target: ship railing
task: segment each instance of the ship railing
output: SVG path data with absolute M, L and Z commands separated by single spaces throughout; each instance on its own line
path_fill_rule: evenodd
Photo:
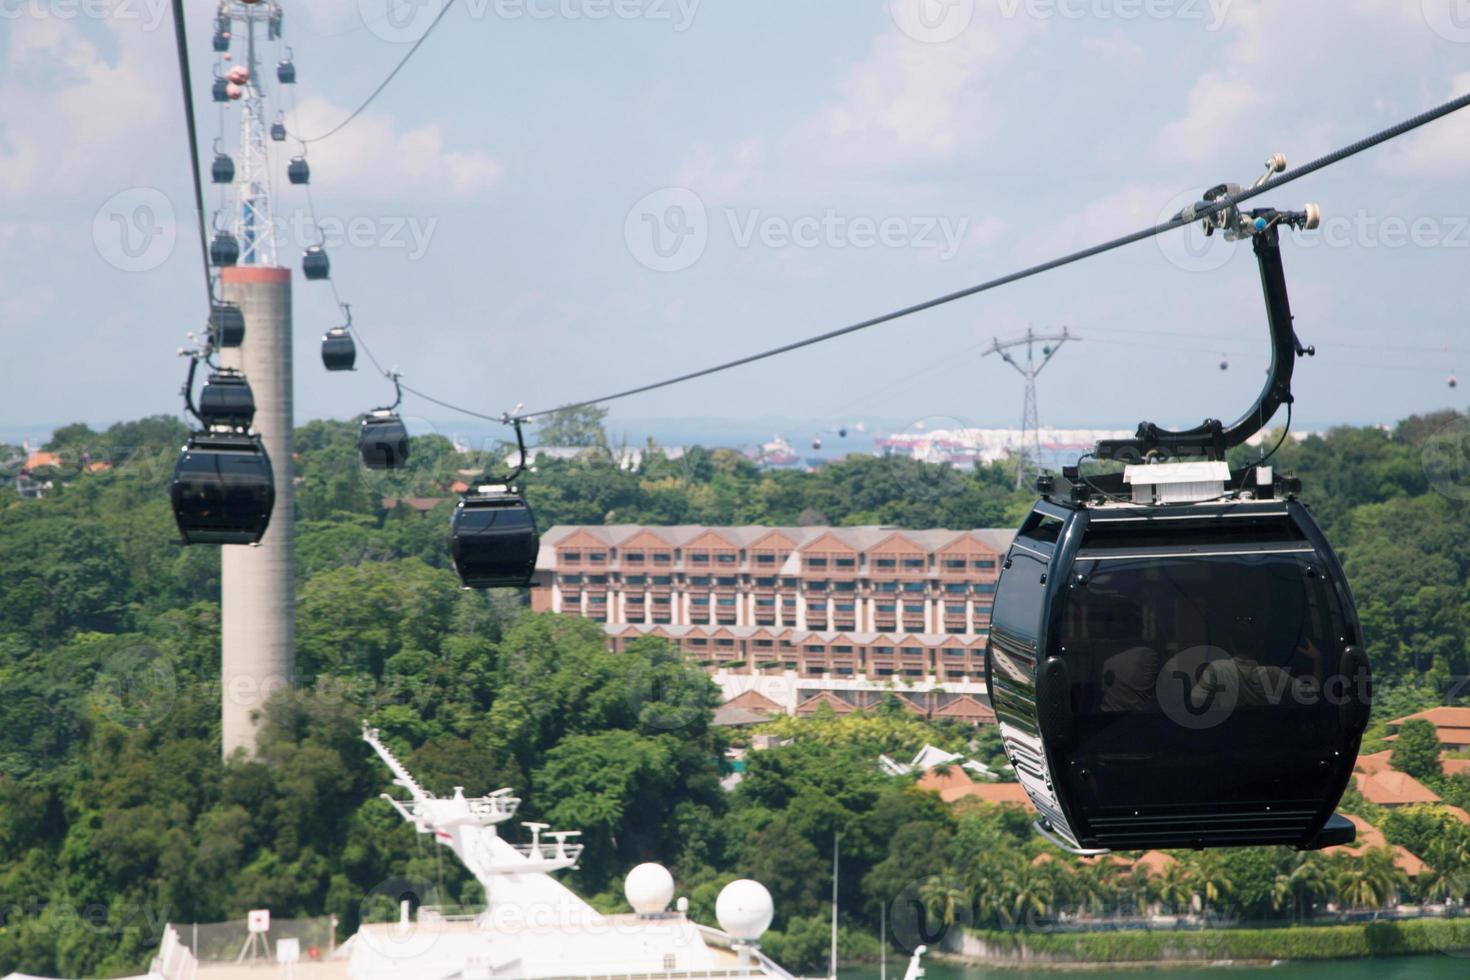
M 557 841 L 547 842 L 543 841 L 526 844 L 512 844 L 511 846 L 522 856 L 533 862 L 540 863 L 558 863 L 575 864 L 584 850 L 585 845 L 578 843 L 570 843 Z
M 726 932 L 706 925 L 695 923 L 695 927 L 705 940 L 715 947 L 734 951 L 742 949 L 767 973 L 782 980 L 795 980 L 794 976 L 760 950 L 758 946 L 739 943 Z M 750 975 L 748 970 L 736 975 Z

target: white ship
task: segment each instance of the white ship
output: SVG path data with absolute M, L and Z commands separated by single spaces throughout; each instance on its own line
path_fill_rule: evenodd
M 397 922 L 366 923 L 341 947 L 334 946 L 330 919 L 307 940 L 272 921 L 267 910 L 256 910 L 245 923 L 204 926 L 168 925 L 147 980 L 221 980 L 282 978 L 365 980 L 568 980 L 638 978 L 642 980 L 794 980 L 793 976 L 761 951 L 759 941 L 773 919 L 773 900 L 763 885 L 751 880 L 732 881 L 717 897 L 719 929 L 693 922 L 669 872 L 659 864 L 639 864 L 625 878 L 625 892 L 632 914 L 603 915 L 551 875 L 575 866 L 583 848 L 572 831 L 547 832 L 547 825 L 528 823 L 531 843 L 514 844 L 502 838 L 497 827 L 513 818 L 521 801 L 508 789 L 471 799 L 458 787 L 451 798 L 437 798 L 418 783 L 372 729 L 364 728 L 363 737 L 387 766 L 408 799 L 383 796 L 419 832 L 451 850 L 482 885 L 488 905 L 472 915 L 422 905 L 411 917 L 409 901 L 401 901 Z M 905 980 L 922 978 L 921 949 L 910 960 Z

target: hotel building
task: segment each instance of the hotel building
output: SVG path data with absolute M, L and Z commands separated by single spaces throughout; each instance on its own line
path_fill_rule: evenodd
M 892 689 L 913 711 L 980 722 L 993 720 L 984 696 L 984 652 L 999 565 L 1014 533 L 1009 530 L 897 530 L 890 527 L 555 526 L 543 535 L 532 599 L 533 609 L 578 615 L 603 623 L 612 650 L 646 634 L 664 637 L 710 672 L 727 696 L 747 707 L 803 712 L 823 702 L 837 710 L 866 708 Z

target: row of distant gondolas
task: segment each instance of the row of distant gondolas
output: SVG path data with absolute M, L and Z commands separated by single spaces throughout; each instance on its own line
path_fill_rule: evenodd
M 199 349 L 186 351 L 190 365 L 184 391 L 186 409 L 198 424 L 176 463 L 171 489 L 173 510 L 184 544 L 257 545 L 265 540 L 277 498 L 275 472 L 262 437 L 253 427 L 256 405 L 252 388 L 242 371 L 216 363 L 215 352 L 242 347 L 246 336 L 246 317 L 237 304 L 215 300 L 212 305 L 207 339 Z M 499 478 L 487 476 L 458 502 L 451 521 L 450 550 L 453 563 L 466 588 L 517 587 L 528 585 L 540 545 L 533 516 L 516 481 L 525 470 L 526 453 L 517 421 L 518 464 L 513 473 Z M 402 471 L 410 455 L 411 439 L 398 410 L 403 393 L 396 374 L 387 373 L 398 394 L 393 404 L 364 414 L 359 427 L 358 454 L 361 466 L 370 471 Z M 321 340 L 321 360 L 329 373 L 355 370 L 356 350 L 349 306 L 342 304 L 346 323 L 330 328 Z M 242 259 L 241 241 L 217 216 L 207 257 L 216 271 L 236 266 Z M 217 67 L 212 93 L 215 102 L 226 103 L 242 98 L 253 81 L 247 66 Z M 308 281 L 331 281 L 331 263 L 322 243 L 306 247 L 301 270 Z M 216 142 L 209 175 L 214 185 L 231 185 L 237 177 L 235 161 L 222 148 L 222 140 Z M 312 177 L 304 152 L 291 158 L 286 168 L 289 184 L 306 187 Z M 214 50 L 229 60 L 230 18 L 223 6 L 215 24 Z M 283 85 L 295 84 L 297 71 L 289 49 L 277 65 L 276 80 Z M 282 115 L 268 128 L 271 141 L 284 142 L 288 135 Z M 193 391 L 201 362 L 209 370 L 196 401 Z M 277 432 L 278 450 L 289 452 L 291 433 Z M 280 39 L 280 22 L 270 22 L 271 38 Z

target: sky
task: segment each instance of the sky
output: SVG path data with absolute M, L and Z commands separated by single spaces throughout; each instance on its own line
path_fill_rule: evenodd
M 722 361 L 943 293 L 1167 218 L 1213 183 L 1253 181 L 1274 152 L 1299 164 L 1470 89 L 1470 2 L 1459 0 L 457 0 L 437 32 L 364 115 L 308 152 L 336 284 L 372 350 L 416 388 L 486 413 L 553 407 Z M 177 413 L 184 364 L 175 354 L 206 316 L 167 0 L 0 0 L 0 431 Z M 1014 425 L 1022 408 L 1019 377 L 984 348 L 1028 329 L 1076 334 L 1041 376 L 1042 422 L 1079 427 L 1237 417 L 1260 389 L 1268 351 L 1261 293 L 1250 249 L 1180 232 L 1017 285 L 771 361 L 613 404 L 613 419 L 889 418 Z M 1324 227 L 1288 236 L 1282 247 L 1299 335 L 1319 353 L 1296 372 L 1300 424 L 1373 423 L 1466 403 L 1449 376 L 1469 378 L 1470 110 L 1260 199 L 1283 209 L 1319 203 Z M 383 78 L 436 13 L 440 0 L 284 0 L 286 37 L 300 77 L 293 94 L 268 81 L 267 96 L 295 133 L 320 134 L 344 118 Z M 294 284 L 297 419 L 346 418 L 384 402 L 390 387 L 370 371 L 330 376 L 319 367 L 318 337 L 341 318 L 328 287 L 298 275 Z M 239 113 L 210 103 L 212 2 L 186 2 L 203 159 L 238 141 Z M 271 145 L 281 264 L 295 266 L 312 233 L 305 196 L 284 180 L 291 143 Z M 406 408 L 430 421 L 454 416 L 412 398 Z

